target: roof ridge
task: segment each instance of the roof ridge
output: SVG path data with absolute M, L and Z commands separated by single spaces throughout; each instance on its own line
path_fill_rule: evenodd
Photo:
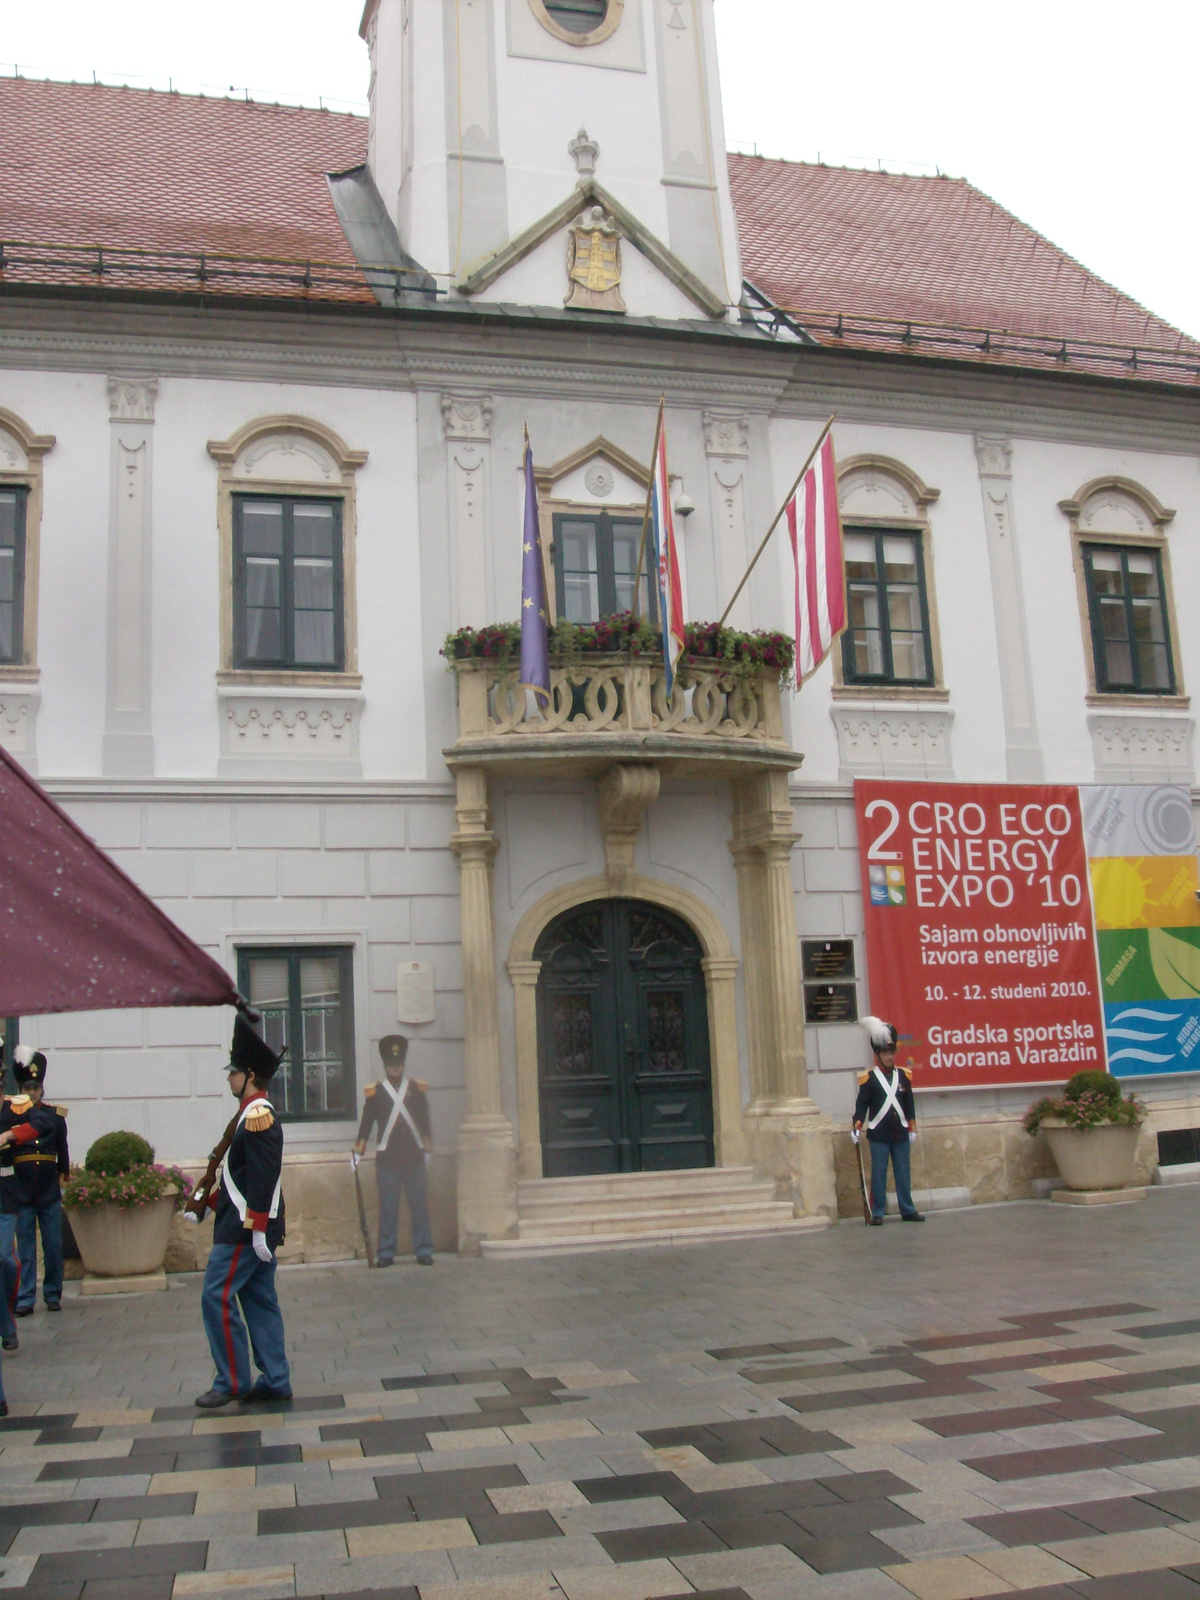
M 205 94 L 202 90 L 166 89 L 152 85 L 115 84 L 96 80 L 90 81 L 71 78 L 37 77 L 15 74 L 0 76 L 0 91 L 7 85 L 24 84 L 38 89 L 53 88 L 76 89 L 113 94 L 128 94 L 159 97 L 174 102 L 187 101 L 211 106 L 224 105 L 259 110 L 286 112 L 345 118 L 365 125 L 369 118 L 355 111 L 337 110 L 330 106 L 313 106 L 219 92 Z

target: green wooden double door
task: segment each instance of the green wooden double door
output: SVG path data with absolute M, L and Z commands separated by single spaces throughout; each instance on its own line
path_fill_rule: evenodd
M 542 964 L 538 992 L 540 1117 L 544 1176 L 551 1177 L 713 1166 L 713 1116 L 706 996 L 701 946 L 688 925 L 659 907 L 639 901 L 614 899 L 591 902 L 558 916 L 543 932 L 535 953 Z

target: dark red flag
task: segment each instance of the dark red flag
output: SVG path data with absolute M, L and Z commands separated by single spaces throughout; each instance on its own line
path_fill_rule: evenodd
M 131 1007 L 237 1005 L 240 997 L 226 972 L 185 934 L 102 852 L 0 745 L 0 1017 Z

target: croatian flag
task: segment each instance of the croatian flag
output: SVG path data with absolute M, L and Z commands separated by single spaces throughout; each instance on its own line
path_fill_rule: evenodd
M 666 447 L 665 429 L 660 426 L 651 487 L 651 530 L 663 643 L 666 691 L 669 696 L 672 692 L 678 659 L 684 648 L 684 625 L 681 581 L 671 499 Z
M 834 641 L 847 625 L 841 523 L 838 501 L 836 469 L 832 436 L 828 434 L 785 511 L 795 560 L 795 605 L 796 675 L 799 682 L 811 675 L 827 656 Z
M 531 446 L 526 434 L 524 467 L 525 499 L 522 551 L 521 650 L 521 686 L 532 690 L 542 703 L 550 700 L 550 672 L 548 642 L 548 608 L 546 596 L 537 489 Z

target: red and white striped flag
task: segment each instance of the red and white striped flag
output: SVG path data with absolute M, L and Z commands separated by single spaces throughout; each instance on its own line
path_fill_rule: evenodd
M 795 594 L 796 681 L 801 681 L 811 675 L 826 657 L 834 641 L 847 625 L 841 525 L 832 435 L 828 434 L 785 511 L 796 565 Z

